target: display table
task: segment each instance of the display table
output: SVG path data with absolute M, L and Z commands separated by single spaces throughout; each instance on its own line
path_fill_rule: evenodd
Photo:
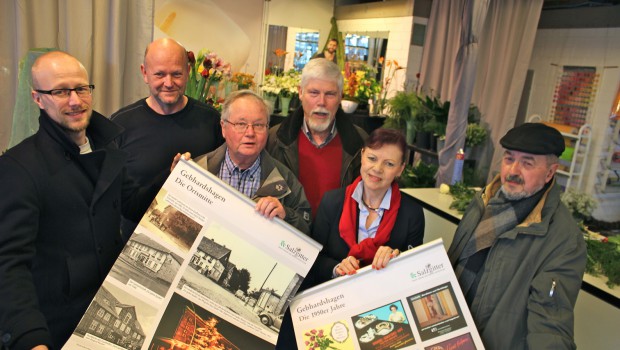
M 620 342 L 620 337 L 615 328 L 620 321 L 620 287 L 610 288 L 605 284 L 605 279 L 585 274 L 582 283 L 582 290 L 579 294 L 575 307 L 575 341 L 577 348 L 588 349 L 615 349 Z M 442 238 L 446 249 L 450 246 L 457 226 L 463 216 L 459 212 L 449 208 L 452 201 L 452 196 L 440 193 L 438 188 L 405 188 L 400 191 L 410 196 L 424 208 L 425 222 L 425 232 L 424 243 L 437 238 Z

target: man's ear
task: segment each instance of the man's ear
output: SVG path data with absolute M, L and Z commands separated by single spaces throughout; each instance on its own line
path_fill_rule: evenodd
M 148 84 L 146 68 L 145 68 L 144 64 L 140 64 L 142 65 L 140 67 L 144 82 Z
M 556 164 L 552 164 L 549 168 L 546 176 L 545 183 L 547 183 L 552 179 L 556 172 L 559 166 L 559 163 L 554 163 Z
M 33 90 L 31 90 L 31 95 L 34 101 L 39 107 L 41 109 L 45 109 L 43 104 L 42 101 L 41 94 Z

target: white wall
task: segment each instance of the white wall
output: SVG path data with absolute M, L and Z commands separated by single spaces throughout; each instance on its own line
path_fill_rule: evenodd
M 620 79 L 620 28 L 596 28 L 594 29 L 542 29 L 538 30 L 529 68 L 534 72 L 533 80 L 527 115 L 538 114 L 544 117 L 550 118 L 553 97 L 558 69 L 562 66 L 570 65 L 579 66 L 595 66 L 599 75 L 599 84 L 588 123 L 592 125 L 592 142 L 585 171 L 582 191 L 592 194 L 596 194 L 594 189 L 601 155 L 605 141 L 605 136 L 608 125 L 608 118 Z M 620 194 L 599 196 L 599 207 L 593 215 L 598 219 L 608 221 L 620 221 Z
M 302 1 L 280 0 L 272 0 L 267 3 L 268 8 L 267 25 L 271 25 L 288 26 L 301 28 L 314 29 L 319 31 L 319 49 L 324 45 L 331 28 L 331 21 L 334 11 L 334 0 L 310 0 Z

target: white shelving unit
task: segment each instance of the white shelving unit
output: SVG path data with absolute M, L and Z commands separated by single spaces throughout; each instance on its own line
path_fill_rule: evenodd
M 598 179 L 596 186 L 597 191 L 600 193 L 620 193 L 620 122 L 617 117 L 610 119 L 610 133 L 607 138 L 607 146 L 603 148 L 603 152 L 601 153 L 600 170 L 597 175 Z
M 556 173 L 567 178 L 566 179 L 565 189 L 573 187 L 580 191 L 582 184 L 591 142 L 590 138 L 591 134 L 591 128 L 589 124 L 584 124 L 579 129 L 577 134 L 562 132 L 561 133 L 565 140 L 567 147 L 573 147 L 574 150 L 572 156 L 569 161 L 565 160 L 560 160 L 561 167 Z

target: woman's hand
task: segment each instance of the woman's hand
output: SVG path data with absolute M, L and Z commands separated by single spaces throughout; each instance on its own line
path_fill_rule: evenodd
M 336 274 L 340 276 L 347 275 L 352 275 L 356 273 L 357 269 L 361 268 L 360 267 L 360 261 L 354 257 L 353 256 L 349 256 L 344 259 L 338 265 L 336 269 Z
M 372 264 L 372 269 L 380 270 L 386 267 L 391 259 L 398 256 L 401 252 L 397 249 L 393 249 L 387 246 L 382 246 L 378 248 L 378 249 L 374 257 Z
M 263 197 L 259 199 L 255 207 L 255 210 L 260 213 L 267 218 L 272 219 L 277 216 L 282 219 L 284 219 L 286 215 L 286 211 L 281 203 L 277 198 L 268 196 L 269 197 Z

